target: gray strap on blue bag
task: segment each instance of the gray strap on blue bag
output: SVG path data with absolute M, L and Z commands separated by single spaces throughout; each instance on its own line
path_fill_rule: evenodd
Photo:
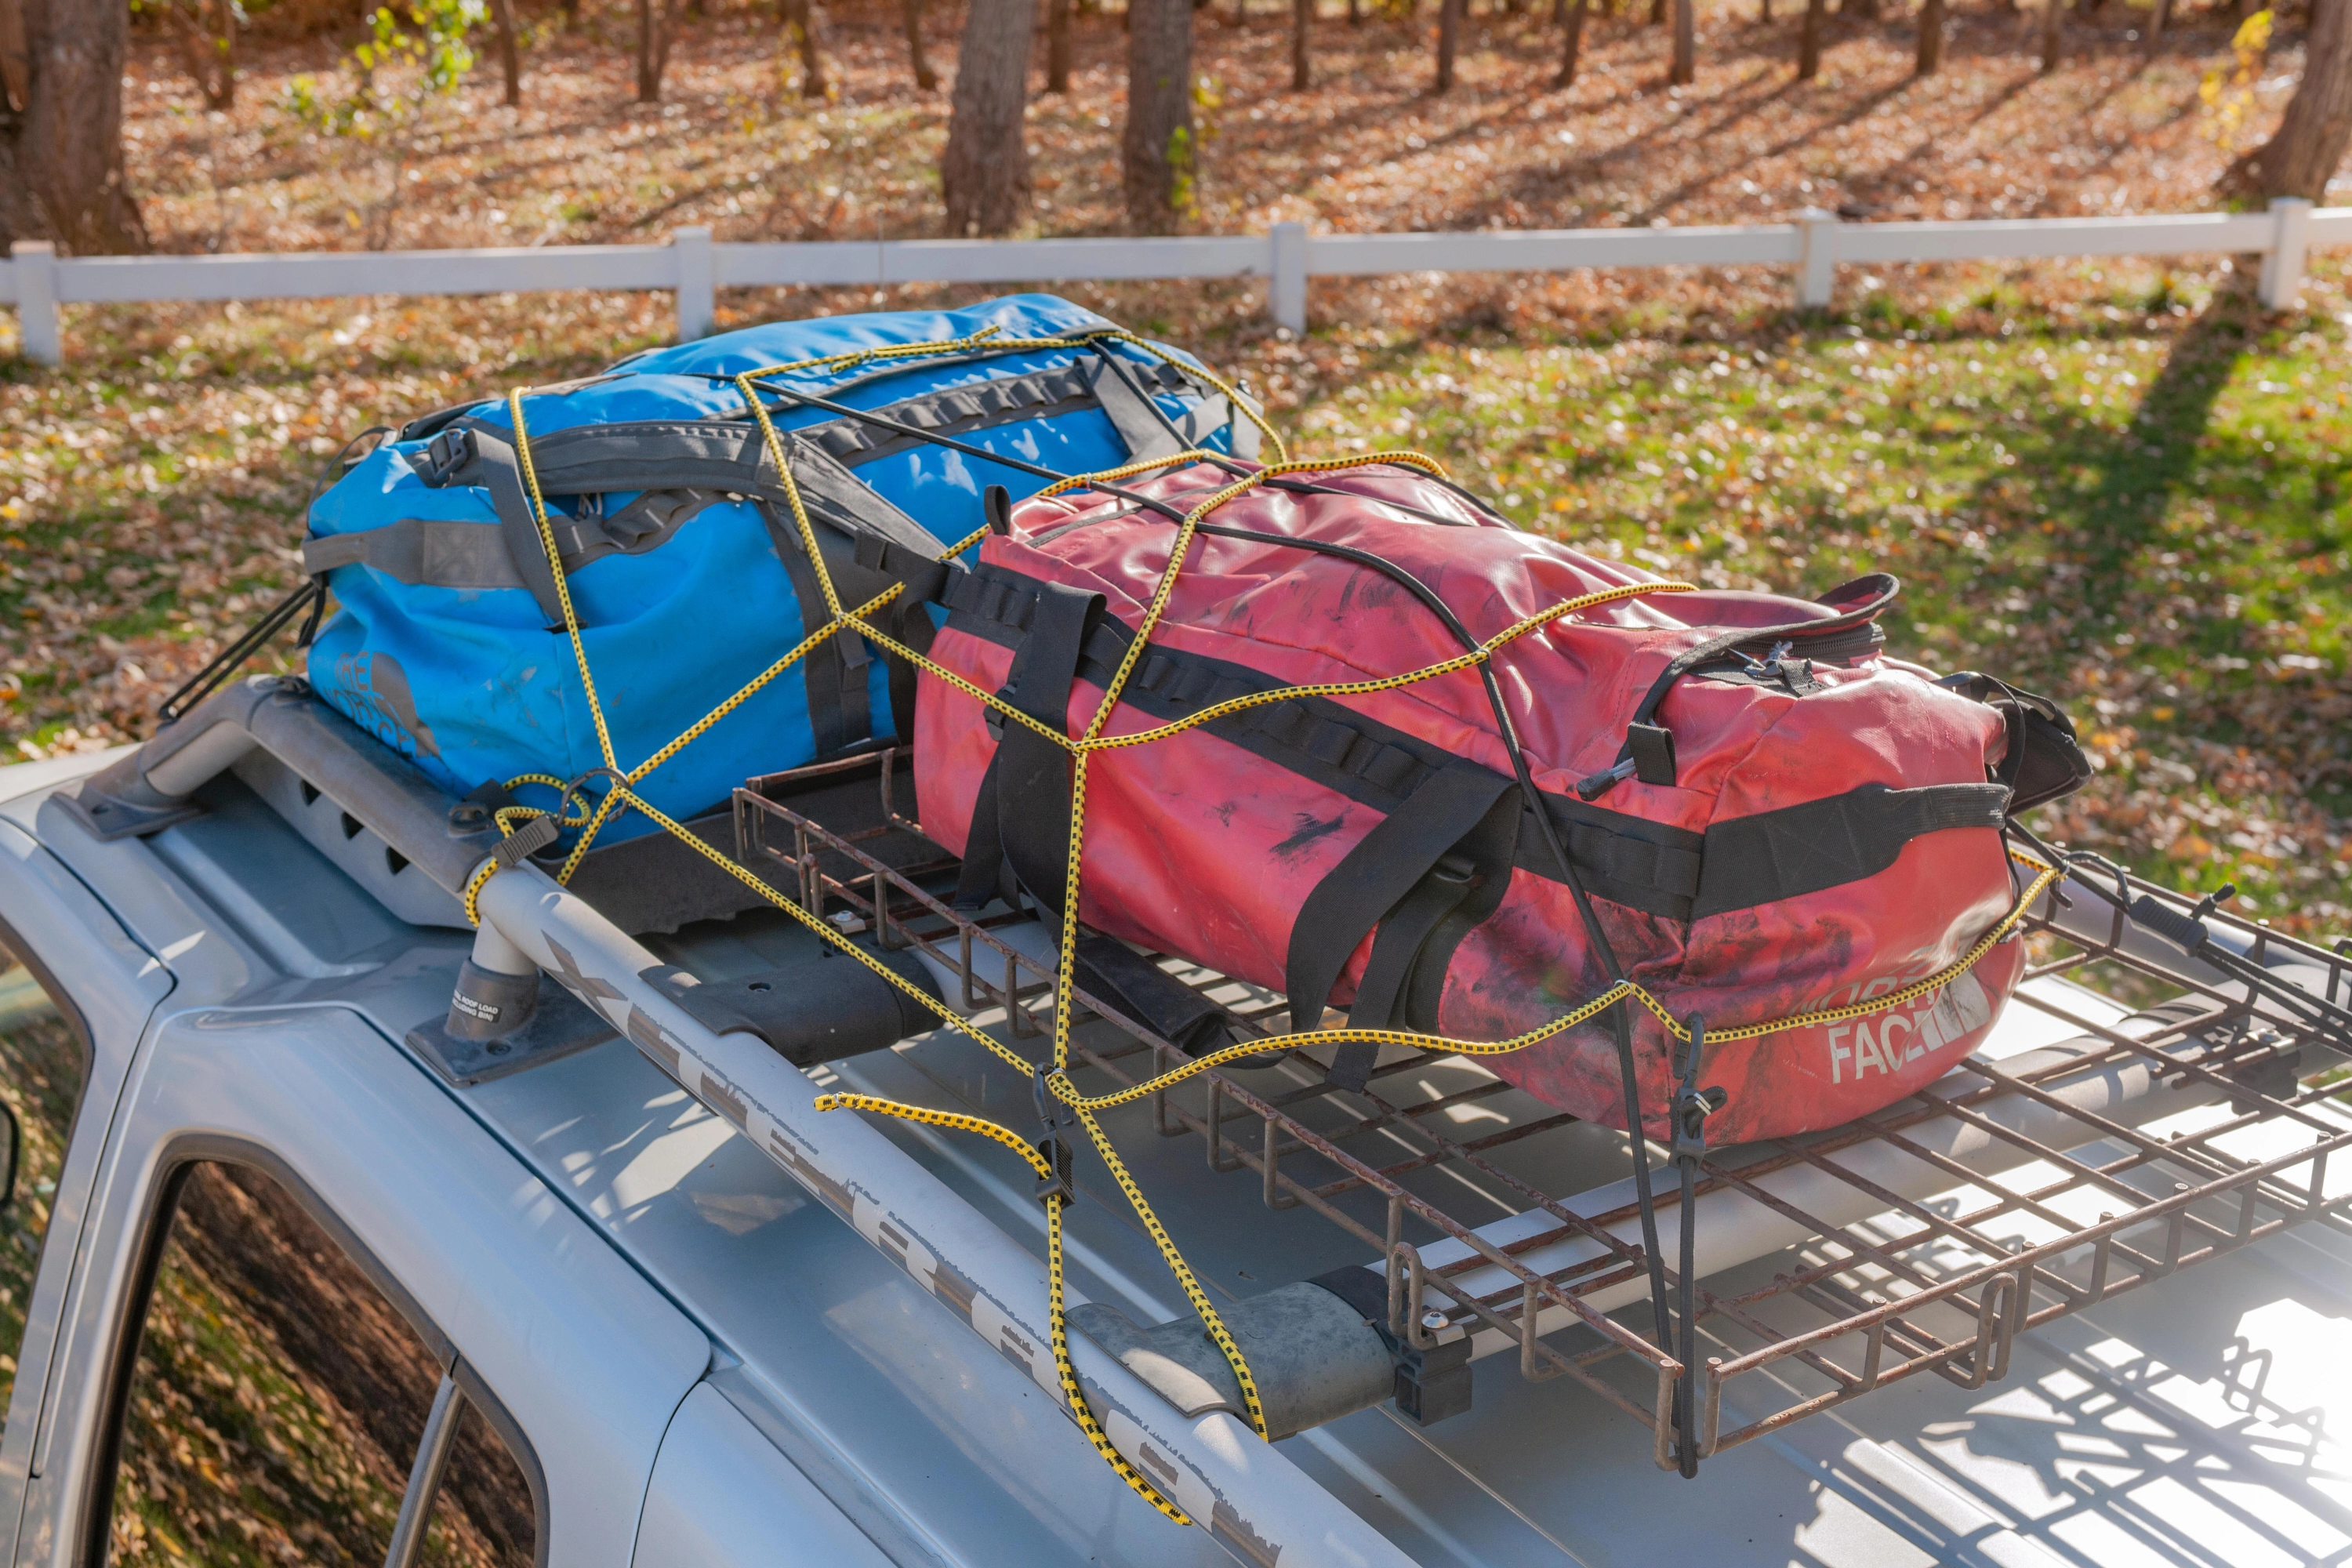
M 483 483 L 489 492 L 512 565 L 547 618 L 551 629 L 562 628 L 565 621 L 562 602 L 512 446 L 484 429 L 473 430 L 473 444 Z
M 526 585 L 518 575 L 503 528 L 470 521 L 404 519 L 384 527 L 307 540 L 302 548 L 305 574 L 315 577 L 345 565 L 362 564 L 404 584 L 474 590 L 513 588 Z

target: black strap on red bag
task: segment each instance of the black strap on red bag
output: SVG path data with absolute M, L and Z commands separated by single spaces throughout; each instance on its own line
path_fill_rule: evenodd
M 1310 892 L 1294 923 L 1286 956 L 1285 987 L 1294 1032 L 1318 1029 L 1330 992 L 1365 934 L 1374 933 L 1373 947 L 1349 1016 L 1350 1026 L 1436 1032 L 1436 1003 L 1454 951 L 1470 930 L 1496 911 L 1507 889 L 1523 813 L 1510 777 L 1464 763 L 1429 774 L 1402 804 L 1369 832 Z M 1379 1048 L 1371 1042 L 1350 1042 L 1339 1047 L 1328 1077 L 1334 1086 L 1359 1090 L 1367 1085 Z
M 979 790 L 955 899 L 958 909 L 976 910 L 998 896 L 1016 909 L 1025 900 L 1058 936 L 1064 908 L 1073 806 L 1070 752 L 1045 735 L 1020 722 L 1004 722 L 998 749 Z M 1079 988 L 1124 1008 L 1136 1020 L 1190 1055 L 1223 1044 L 1227 1034 L 1223 1010 L 1113 938 L 1097 932 L 1078 939 L 1076 980 Z M 1012 707 L 1060 732 L 1065 727 L 1081 652 L 1103 611 L 1104 595 L 1057 584 L 1044 584 L 1034 604 L 1026 637 L 998 697 Z

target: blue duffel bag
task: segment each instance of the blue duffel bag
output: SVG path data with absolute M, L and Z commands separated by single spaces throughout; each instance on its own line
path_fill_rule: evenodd
M 985 527 L 992 487 L 1018 500 L 1061 474 L 1094 471 L 1193 447 L 1254 456 L 1259 427 L 1185 354 L 1126 340 L 1107 320 L 1060 299 L 1028 294 L 949 312 L 901 311 L 772 323 L 633 356 L 602 374 L 523 396 L 527 451 L 520 453 L 509 403 L 481 401 L 415 419 L 355 465 L 310 508 L 305 569 L 328 580 L 341 607 L 310 645 L 308 677 L 320 696 L 460 797 L 530 774 L 570 781 L 605 765 L 528 489 L 535 476 L 548 511 L 618 769 L 636 768 L 830 620 L 770 452 L 734 377 L 755 369 L 893 346 L 954 342 L 943 351 L 808 367 L 759 383 L 845 608 L 905 582 L 878 628 L 919 650 L 929 646 L 944 547 Z M 714 810 L 748 777 L 847 753 L 912 731 L 912 671 L 844 632 L 826 639 L 646 777 L 637 793 L 678 819 Z M 651 831 L 642 813 L 609 823 L 600 843 Z

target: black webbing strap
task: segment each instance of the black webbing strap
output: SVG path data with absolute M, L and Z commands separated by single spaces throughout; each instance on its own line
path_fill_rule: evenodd
M 465 520 L 403 519 L 386 526 L 309 539 L 301 546 L 304 573 L 314 578 L 346 565 L 362 564 L 404 584 L 465 589 L 514 588 L 526 586 L 518 572 L 502 526 Z
M 485 429 L 471 430 L 473 460 L 479 482 L 489 493 L 510 560 L 522 584 L 530 590 L 551 629 L 562 627 L 564 620 L 562 605 L 535 515 L 513 449 L 506 440 Z
M 934 561 L 945 546 L 911 517 L 856 477 L 829 453 L 787 434 L 785 447 L 796 489 L 812 516 L 832 523 L 851 538 L 868 538 L 929 563 Z
M 1895 789 L 1871 783 L 1839 795 L 1717 823 L 1707 830 L 1693 919 L 1823 890 L 1876 875 L 1893 866 L 1908 842 L 1927 834 L 1960 827 L 2000 828 L 2010 808 L 2010 789 L 1998 782 Z
M 1405 801 L 1376 825 L 1308 893 L 1295 921 L 1286 958 L 1285 984 L 1294 1032 L 1318 1029 L 1331 991 L 1352 952 L 1374 926 L 1401 906 L 1445 855 L 1470 836 L 1511 785 L 1510 778 L 1465 763 L 1433 773 Z M 1425 922 L 1423 936 L 1453 910 L 1450 905 Z
M 866 691 L 866 651 L 862 637 L 845 629 L 814 643 L 800 663 L 816 756 L 828 758 L 871 736 L 871 712 Z M 761 510 L 776 552 L 791 582 L 800 609 L 803 637 L 814 637 L 832 620 L 814 569 L 790 519 L 780 506 L 767 503 Z M 856 647 L 855 676 L 845 647 Z
M 557 496 L 697 488 L 781 499 L 781 489 L 761 429 L 748 421 L 663 420 L 587 424 L 532 436 L 530 444 L 533 468 L 543 495 Z M 511 462 L 511 430 L 475 416 L 455 421 L 422 455 L 421 471 L 429 484 L 483 484 L 488 439 L 505 447 Z M 471 435 L 471 445 L 452 438 Z
M 1062 918 L 1072 819 L 1069 752 L 1024 724 L 1007 722 L 977 795 L 955 899 L 958 909 L 975 910 L 999 895 L 1015 907 L 1024 891 L 1049 928 L 1058 931 Z M 1115 1005 L 1190 1056 L 1223 1042 L 1223 1011 L 1115 939 L 1098 933 L 1082 936 L 1076 944 L 1076 984 Z M 1104 596 L 1057 584 L 1037 600 L 1030 631 L 998 697 L 1055 731 L 1065 731 L 1080 652 Z
M 1104 344 L 1097 343 L 1095 359 L 1082 363 L 1097 401 L 1127 447 L 1130 459 L 1170 457 L 1186 449 L 1188 443 L 1163 412 Z
M 1093 362 L 1082 357 L 1076 363 L 952 387 L 873 409 L 871 420 L 849 417 L 798 427 L 794 434 L 823 447 L 851 468 L 921 447 L 928 437 L 967 435 L 1004 425 L 1045 419 L 1101 405 L 1124 437 L 1127 429 L 1100 396 Z M 1145 363 L 1121 360 L 1141 395 L 1185 392 L 1192 384 L 1177 368 L 1159 362 Z M 845 389 L 835 385 L 826 389 L 830 400 L 839 400 Z M 793 395 L 791 388 L 763 386 L 763 390 Z M 890 424 L 911 428 L 894 431 Z
M 1349 1016 L 1349 1027 L 1402 1029 L 1434 1034 L 1447 970 L 1463 939 L 1498 909 L 1508 888 L 1524 806 L 1507 783 L 1468 832 L 1436 861 L 1378 924 L 1365 973 Z M 1359 1091 L 1367 1085 L 1380 1052 L 1376 1043 L 1351 1041 L 1338 1047 L 1328 1078 L 1334 1086 Z
M 998 773 L 1002 749 L 984 771 L 975 798 L 952 904 L 958 913 L 975 914 L 1001 892 L 1003 860 L 999 822 Z
M 1227 1033 L 1223 1010 L 1116 939 L 1098 933 L 1082 936 L 1076 945 L 1077 987 L 1115 1005 L 1188 1056 L 1198 1056 L 1224 1043 Z
M 528 587 L 517 568 L 501 526 L 467 520 L 404 518 L 377 528 L 307 539 L 302 548 L 305 572 L 313 576 L 347 565 L 361 564 L 406 584 L 478 590 Z M 614 553 L 641 554 L 660 547 L 701 511 L 731 499 L 722 492 L 698 489 L 646 490 L 611 518 L 572 518 L 557 512 L 549 519 L 564 570 L 568 574 Z
M 1005 866 L 1053 924 L 1063 912 L 1072 816 L 1070 752 L 1025 724 L 1007 721 L 992 768 L 997 776 L 998 825 Z M 1039 598 L 1026 643 L 1010 672 L 1001 699 L 1057 733 L 1066 733 L 1070 700 L 1080 653 L 1092 622 L 1102 611 L 1104 595 L 1053 583 Z
M 1437 1032 L 1439 1003 L 1453 956 L 1465 936 L 1499 909 L 1507 892 L 1525 817 L 1524 804 L 1517 790 L 1507 790 L 1454 851 L 1470 863 L 1475 879 L 1470 889 L 1427 937 L 1405 972 L 1401 1008 L 1391 1018 L 1418 1032 Z

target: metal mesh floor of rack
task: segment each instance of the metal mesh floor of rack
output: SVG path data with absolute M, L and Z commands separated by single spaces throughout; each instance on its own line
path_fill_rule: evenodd
M 2351 1235 L 2352 1162 L 2337 1157 L 2352 1127 L 2311 1068 L 2331 1061 L 2312 1029 L 2133 942 L 2057 939 L 2043 908 L 2034 917 L 2034 974 L 2012 1003 L 1997 1060 L 1980 1052 L 1921 1095 L 1833 1132 L 1710 1152 L 1696 1206 L 1706 1360 L 1696 1377 L 1707 1457 L 1771 1436 L 1801 1419 L 1925 1375 L 1973 1390 L 2006 1377 L 2017 1340 L 2093 1307 L 2168 1287 L 2257 1241 L 2305 1225 Z M 1664 1466 L 1673 1364 L 1616 1309 L 1647 1300 L 1622 1134 L 1559 1113 L 1463 1058 L 1391 1049 L 1363 1093 L 1330 1089 L 1309 1055 L 1215 1073 L 1114 1113 L 1106 1123 L 1156 1199 L 1170 1183 L 1218 1225 L 1178 1237 L 1206 1276 L 1240 1277 L 1244 1295 L 1349 1260 L 1386 1268 L 1395 1331 L 1405 1335 L 1431 1307 L 1471 1329 L 1477 1354 L 1507 1357 L 1529 1383 L 1567 1379 L 1626 1415 Z M 903 776 L 887 756 L 860 810 L 796 809 L 787 778 L 736 794 L 739 855 L 839 925 L 926 951 L 962 981 L 962 1005 L 1043 1058 L 1052 952 L 1013 915 L 966 920 L 945 903 L 954 863 L 902 813 Z M 1179 1059 L 1174 1049 L 1081 992 L 1075 1077 L 1090 1094 L 1138 1081 Z M 970 1049 L 928 1069 L 965 1104 L 1018 1125 L 1030 1085 Z M 1169 960 L 1167 969 L 1225 1007 L 1236 1024 L 1279 1031 L 1280 996 Z M 2352 989 L 2346 959 L 2216 914 L 2261 953 L 2291 953 L 2336 994 Z M 1262 1278 L 1269 1239 L 1303 1262 L 1295 1274 Z M 1660 1226 L 1673 1235 L 1675 1198 L 1662 1180 Z

